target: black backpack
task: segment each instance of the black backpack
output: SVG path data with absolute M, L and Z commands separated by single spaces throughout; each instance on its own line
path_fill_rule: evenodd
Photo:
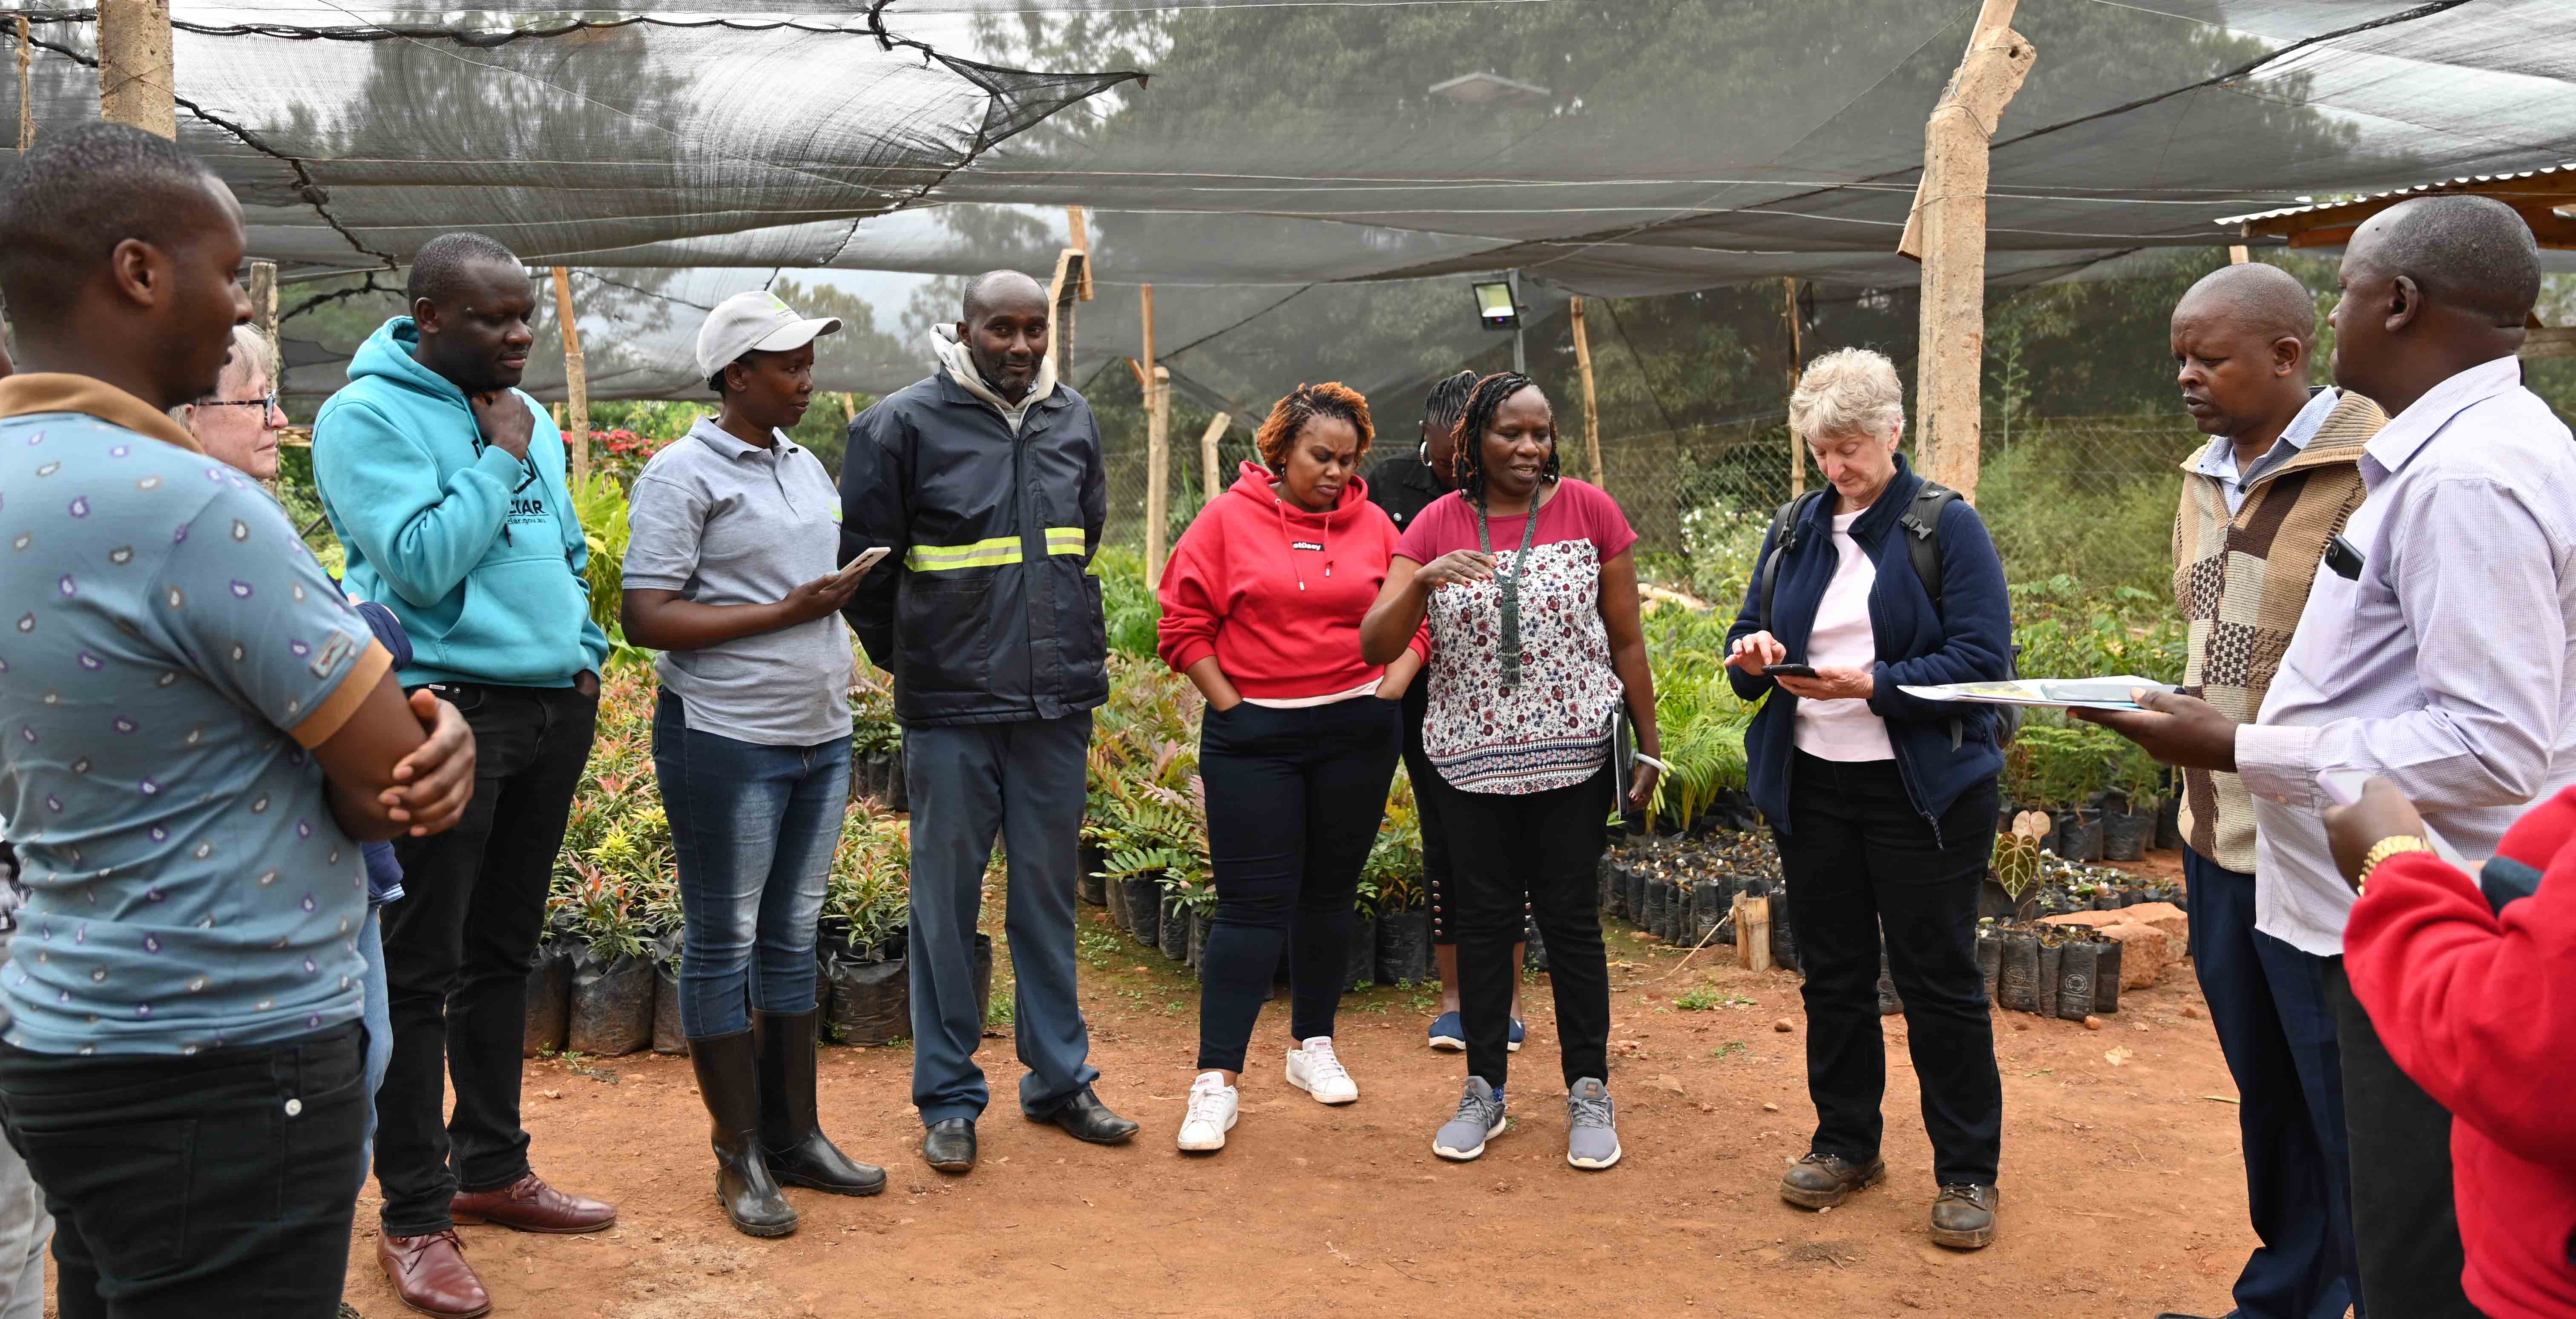
M 1898 524 L 1906 539 L 1910 566 L 1938 613 L 1943 603 L 1943 571 L 1938 523 L 1946 505 L 1961 498 L 1960 493 L 1927 479 L 1914 495 Z M 1771 549 L 1759 567 L 1759 616 L 1764 630 L 1770 630 L 1777 570 L 1781 557 L 1797 544 L 1797 533 L 1815 502 L 1831 491 L 1812 491 L 1779 507 L 1770 528 Z M 1997 747 L 2009 745 L 2023 722 L 2022 706 L 1993 706 Z M 2006 677 L 2018 679 L 2018 643 L 2008 649 Z M 1963 720 L 1952 720 L 1954 749 L 1964 740 Z

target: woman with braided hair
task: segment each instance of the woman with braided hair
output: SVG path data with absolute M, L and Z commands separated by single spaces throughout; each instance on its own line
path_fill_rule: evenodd
M 1177 1138 L 1180 1150 L 1205 1153 L 1221 1149 L 1238 1116 L 1238 1083 L 1257 1016 L 1285 947 L 1291 952 L 1291 1048 L 1286 1052 L 1285 1080 L 1326 1105 L 1353 1102 L 1359 1091 L 1333 1050 L 1334 1021 L 1348 960 L 1358 876 L 1377 834 L 1402 739 L 1398 710 L 1405 687 L 1422 665 L 1419 640 L 1376 662 L 1361 659 L 1361 618 L 1378 596 L 1398 534 L 1356 473 L 1374 432 L 1365 398 L 1338 383 L 1300 385 L 1278 403 L 1256 433 L 1261 462 L 1244 462 L 1234 487 L 1206 507 L 1179 541 L 1160 585 L 1160 655 L 1207 698 L 1199 762 L 1218 905 L 1204 954 L 1199 1070 Z
M 1476 382 L 1461 418 L 1454 468 L 1458 494 L 1427 507 L 1399 542 L 1387 578 L 1361 627 L 1363 659 L 1390 660 L 1427 621 L 1431 640 L 1425 754 L 1449 790 L 1442 799 L 1453 865 L 1440 916 L 1456 930 L 1462 1023 L 1469 1073 L 1456 1114 L 1433 1138 L 1434 1154 L 1457 1162 L 1475 1159 L 1504 1128 L 1510 1011 L 1525 904 L 1546 943 L 1567 1101 L 1569 1164 L 1583 1169 L 1607 1169 L 1622 1157 L 1606 1083 L 1609 989 L 1595 878 L 1613 809 L 1642 808 L 1653 794 L 1659 745 L 1633 556 L 1634 533 L 1616 503 L 1600 489 L 1560 475 L 1553 411 L 1528 376 L 1504 372 Z M 1613 719 L 1624 704 L 1643 753 L 1631 781 L 1619 782 L 1613 754 Z

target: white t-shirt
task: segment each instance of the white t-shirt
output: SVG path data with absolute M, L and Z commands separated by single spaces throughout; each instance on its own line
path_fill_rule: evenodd
M 1876 568 L 1849 533 L 1861 513 L 1834 516 L 1832 541 L 1838 557 L 1837 568 L 1820 602 L 1806 650 L 1806 664 L 1817 667 L 1873 668 L 1877 658 L 1867 602 L 1876 577 Z M 1801 700 L 1795 710 L 1795 744 L 1798 750 L 1821 759 L 1846 762 L 1891 760 L 1894 753 L 1883 722 L 1862 699 Z

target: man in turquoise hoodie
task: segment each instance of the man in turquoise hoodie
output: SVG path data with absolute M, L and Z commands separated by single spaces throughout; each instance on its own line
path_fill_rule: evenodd
M 378 1259 L 405 1304 L 430 1315 L 481 1315 L 490 1302 L 451 1228 L 484 1221 L 533 1232 L 591 1232 L 615 1222 L 613 1207 L 552 1189 L 532 1172 L 518 1110 L 526 980 L 541 928 L 551 872 L 592 740 L 605 636 L 590 614 L 585 537 L 567 490 L 565 443 L 542 409 L 515 388 L 526 366 L 537 302 L 523 263 L 502 245 L 475 234 L 449 234 L 423 246 L 408 277 L 410 315 L 389 320 L 356 353 L 346 386 L 322 407 L 314 428 L 313 465 L 325 509 L 348 554 L 347 589 L 390 608 L 413 640 L 414 658 L 397 673 L 404 688 L 430 687 L 461 710 L 476 734 L 479 764 L 475 796 L 463 820 L 447 834 L 396 842 L 409 896 L 384 917 L 394 1053 L 379 1095 L 376 1171 L 385 1196 Z M 443 1079 L 453 1081 L 455 1112 L 442 1123 Z

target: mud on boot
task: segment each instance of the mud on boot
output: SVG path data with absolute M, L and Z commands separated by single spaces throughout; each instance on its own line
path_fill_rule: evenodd
M 1787 1203 L 1808 1209 L 1822 1209 L 1841 1205 L 1852 1193 L 1881 1182 L 1887 1174 L 1883 1160 L 1874 1157 L 1861 1164 L 1827 1154 L 1810 1153 L 1789 1169 L 1780 1186 L 1781 1197 Z

